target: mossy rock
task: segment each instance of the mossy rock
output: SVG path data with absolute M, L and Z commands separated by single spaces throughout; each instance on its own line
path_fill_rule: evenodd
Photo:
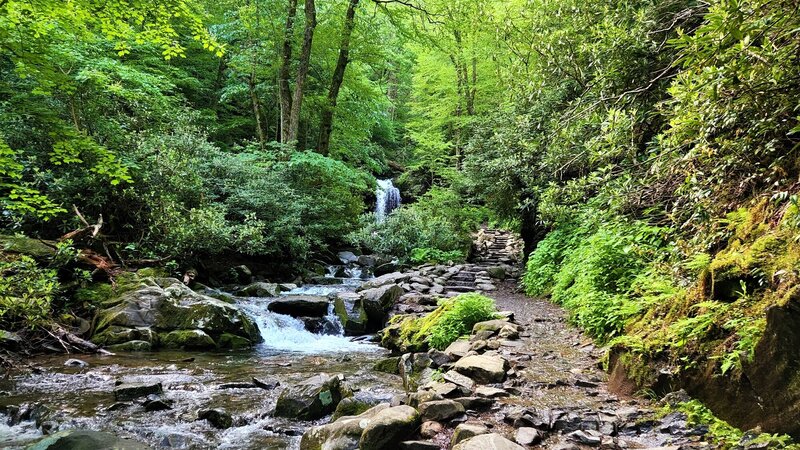
M 200 329 L 193 330 L 178 330 L 167 333 L 159 334 L 159 340 L 163 348 L 177 349 L 206 350 L 217 348 L 217 346 L 213 338 Z
M 234 349 L 244 349 L 252 347 L 252 343 L 249 339 L 236 335 L 229 333 L 224 333 L 218 338 L 218 343 L 220 348 Z
M 40 240 L 18 235 L 0 235 L 0 252 L 16 253 L 29 256 L 35 259 L 42 260 L 52 258 L 55 254 L 55 244 L 50 245 Z
M 369 319 L 366 311 L 363 306 L 360 295 L 351 293 L 342 293 L 334 299 L 334 312 L 339 319 L 347 335 L 360 335 L 366 333 Z
M 115 352 L 148 352 L 152 350 L 152 346 L 150 342 L 139 340 L 133 340 L 124 343 L 108 346 L 108 350 Z
M 348 416 L 358 416 L 376 405 L 352 397 L 348 397 L 341 400 L 337 406 L 330 420 L 334 421 L 341 417 Z
M 111 326 L 101 333 L 95 336 L 91 339 L 93 343 L 103 346 L 107 346 L 121 344 L 131 341 L 144 341 L 156 346 L 158 340 L 158 335 L 151 329 L 146 327 L 132 328 L 128 328 L 116 326 Z
M 388 357 L 378 360 L 373 366 L 373 370 L 384 373 L 399 375 L 399 365 L 400 357 Z

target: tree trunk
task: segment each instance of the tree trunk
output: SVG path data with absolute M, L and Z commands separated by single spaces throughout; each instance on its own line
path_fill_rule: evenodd
M 337 103 L 339 92 L 343 81 L 346 68 L 349 62 L 349 50 L 351 37 L 355 24 L 355 13 L 359 0 L 350 0 L 347 9 L 338 60 L 334 71 L 330 88 L 328 94 L 328 105 L 323 109 L 320 126 L 320 137 L 318 147 L 319 154 L 328 155 L 330 143 L 330 138 L 332 131 L 334 113 Z
M 266 138 L 262 123 L 261 110 L 260 102 L 255 89 L 255 73 L 251 72 L 248 82 L 248 86 L 256 125 L 256 129 L 260 147 L 263 150 L 266 144 Z
M 292 106 L 292 100 L 289 82 L 291 61 L 294 22 L 296 14 L 297 0 L 289 0 L 287 18 L 285 26 L 281 65 L 278 78 L 280 111 L 280 142 L 285 143 L 289 143 L 290 118 Z
M 305 28 L 303 42 L 299 59 L 299 63 L 294 92 L 292 100 L 288 134 L 287 135 L 287 142 L 291 144 L 296 142 L 298 138 L 299 125 L 304 86 L 310 66 L 310 58 L 311 54 L 314 30 L 316 26 L 316 13 L 314 0 L 305 0 Z

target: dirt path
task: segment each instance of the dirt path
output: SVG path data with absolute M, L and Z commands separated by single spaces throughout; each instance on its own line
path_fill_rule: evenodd
M 514 282 L 499 283 L 497 290 L 485 294 L 494 298 L 499 310 L 514 311 L 516 322 L 524 327 L 518 341 L 505 342 L 499 351 L 511 362 L 512 370 L 503 386 L 512 396 L 500 400 L 491 413 L 483 418 L 508 435 L 518 435 L 520 427 L 530 434 L 535 429 L 545 440 L 529 448 L 554 449 L 599 448 L 690 448 L 708 445 L 701 443 L 705 429 L 688 426 L 685 415 L 675 412 L 659 418 L 653 412 L 659 406 L 640 398 L 620 398 L 608 391 L 606 383 L 607 375 L 600 369 L 601 351 L 595 347 L 590 339 L 566 323 L 566 314 L 561 308 L 544 300 L 530 298 L 518 292 Z

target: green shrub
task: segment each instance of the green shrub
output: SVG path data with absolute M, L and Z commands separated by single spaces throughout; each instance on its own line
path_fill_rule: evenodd
M 50 317 L 51 305 L 60 288 L 56 270 L 40 267 L 35 260 L 28 256 L 23 255 L 18 257 L 12 257 L 6 260 L 0 260 L 0 323 L 5 328 L 16 329 L 22 327 L 32 327 L 42 324 Z
M 495 303 L 493 299 L 474 293 L 467 293 L 458 296 L 451 300 L 444 300 L 448 305 L 439 319 L 430 329 L 430 334 L 428 340 L 430 347 L 442 350 L 463 335 L 469 334 L 476 323 L 493 319 L 496 311 Z
M 410 261 L 416 264 L 421 264 L 430 263 L 435 264 L 449 262 L 456 262 L 466 260 L 466 254 L 462 251 L 458 250 L 448 251 L 443 251 L 433 248 L 415 248 L 411 250 Z

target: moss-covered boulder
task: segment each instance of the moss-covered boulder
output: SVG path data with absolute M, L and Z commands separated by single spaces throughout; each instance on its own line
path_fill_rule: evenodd
M 385 409 L 377 413 L 369 422 L 362 433 L 359 445 L 360 450 L 379 450 L 391 448 L 397 448 L 398 444 L 412 435 L 419 425 L 420 421 L 420 414 L 412 407 L 404 405 Z
M 152 350 L 152 345 L 150 342 L 139 340 L 133 340 L 126 342 L 122 343 L 108 346 L 108 350 L 115 352 L 147 352 Z
M 384 403 L 371 408 L 357 416 L 347 416 L 341 417 L 329 424 L 310 428 L 304 434 L 301 439 L 300 446 L 300 450 L 351 450 L 359 447 L 359 442 L 365 427 L 369 424 L 370 420 L 382 411 L 391 407 L 388 403 Z
M 295 385 L 287 388 L 280 394 L 275 407 L 275 416 L 303 420 L 315 420 L 332 413 L 343 398 L 349 397 L 353 394 L 343 381 L 343 375 L 330 375 L 322 373 Z
M 134 287 L 118 296 L 104 301 L 107 307 L 99 312 L 96 322 L 97 326 L 92 341 L 100 345 L 115 345 L 138 340 L 149 342 L 153 347 L 160 346 L 172 348 L 207 349 L 218 344 L 228 348 L 239 348 L 247 343 L 254 344 L 262 341 L 259 331 L 251 319 L 234 305 L 194 292 L 178 280 L 170 278 L 132 278 L 125 285 Z
M 132 440 L 124 439 L 118 437 L 110 433 L 86 430 L 70 430 L 58 432 L 44 438 L 27 448 L 34 450 L 70 450 L 103 449 L 138 450 L 146 450 L 150 448 L 146 445 Z
M 178 330 L 165 333 L 159 335 L 159 339 L 162 347 L 173 349 L 200 350 L 207 350 L 216 348 L 216 343 L 213 338 L 203 331 L 198 329 L 193 330 Z
M 0 235 L 0 252 L 5 252 L 26 255 L 39 260 L 43 260 L 48 259 L 54 256 L 56 251 L 55 243 L 50 241 L 44 241 L 27 237 L 20 235 Z
M 367 333 L 369 319 L 363 305 L 360 294 L 349 292 L 344 292 L 338 294 L 334 301 L 334 312 L 338 317 L 347 335 L 360 335 Z
M 280 288 L 276 283 L 256 282 L 236 291 L 236 295 L 242 297 L 276 297 L 280 292 Z
M 233 349 L 242 349 L 249 348 L 254 344 L 248 339 L 243 337 L 228 333 L 223 333 L 218 339 L 217 343 L 220 348 Z

